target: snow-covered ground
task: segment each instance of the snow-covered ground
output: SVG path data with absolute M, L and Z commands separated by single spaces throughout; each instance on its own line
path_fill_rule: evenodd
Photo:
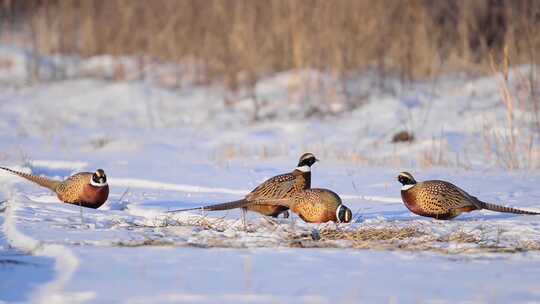
M 401 170 L 411 171 L 417 179 L 444 179 L 454 182 L 485 201 L 540 211 L 538 132 L 532 128 L 534 115 L 524 106 L 514 109 L 519 170 L 508 171 L 504 150 L 506 112 L 494 77 L 469 78 L 453 76 L 404 88 L 388 80 L 401 93 L 391 94 L 370 88 L 375 82 L 370 75 L 360 75 L 350 85 L 353 98 L 362 98 L 364 105 L 351 108 L 340 92 L 307 94 L 310 78 L 316 78 L 330 88 L 334 83 L 330 76 L 309 71 L 291 71 L 263 79 L 256 86 L 258 97 L 264 101 L 261 121 L 252 121 L 252 102 L 240 96 L 234 105 L 227 105 L 223 88 L 185 83 L 181 88 L 165 89 L 146 79 L 115 82 L 80 76 L 93 67 L 110 65 L 110 57 L 95 58 L 84 61 L 49 59 L 41 70 L 44 74 L 50 64 L 66 63 L 67 79 L 25 85 L 24 53 L 4 46 L 0 55 L 13 60 L 11 68 L 3 72 L 0 96 L 0 164 L 16 169 L 62 179 L 75 172 L 105 168 L 111 188 L 109 200 L 99 211 L 62 204 L 49 191 L 1 171 L 0 222 L 0 301 L 140 303 L 156 302 L 361 303 L 529 303 L 540 302 L 540 218 L 478 211 L 451 221 L 439 221 L 412 215 L 401 203 L 396 175 Z M 403 239 L 358 244 L 349 240 L 311 240 L 312 231 L 334 231 L 334 224 L 310 225 L 293 216 L 293 220 L 279 219 L 276 224 L 251 213 L 248 217 L 248 230 L 244 232 L 239 210 L 202 215 L 198 212 L 167 215 L 166 210 L 238 199 L 268 177 L 291 170 L 302 152 L 311 151 L 323 161 L 314 165 L 312 186 L 334 189 L 357 216 L 355 223 L 338 227 L 343 232 L 389 229 L 413 229 L 417 233 Z M 400 130 L 413 131 L 416 139 L 411 143 L 391 143 L 392 136 Z M 336 114 L 328 116 L 310 115 L 316 106 Z M 334 98 L 323 105 L 321 98 Z

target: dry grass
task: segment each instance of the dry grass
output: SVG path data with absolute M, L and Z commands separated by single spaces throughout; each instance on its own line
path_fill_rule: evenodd
M 402 227 L 393 226 L 387 227 L 378 227 L 362 226 L 357 229 L 351 230 L 337 230 L 329 229 L 321 230 L 321 242 L 335 243 L 337 241 L 346 241 L 348 247 L 358 249 L 393 250 L 401 249 L 405 250 L 409 250 L 418 243 L 414 239 L 425 237 L 426 233 L 420 230 L 417 226 L 411 225 L 412 226 Z
M 111 243 L 110 246 L 117 247 L 132 247 L 153 246 L 172 246 L 176 245 L 174 242 L 155 239 L 144 239 L 146 240 L 138 241 L 120 241 Z
M 537 128 L 521 127 L 517 126 L 518 124 L 525 125 L 530 125 L 527 119 L 527 116 L 523 115 L 521 120 L 516 115 L 516 111 L 520 111 L 524 113 L 532 112 L 532 116 L 536 119 L 536 124 L 538 124 L 539 110 L 537 106 L 539 101 L 536 99 L 534 85 L 537 81 L 534 75 L 528 78 L 524 77 L 519 71 L 515 72 L 516 76 L 514 82 L 510 82 L 510 64 L 511 58 L 509 53 L 509 49 L 506 45 L 503 50 L 503 56 L 499 63 L 490 53 L 490 68 L 499 86 L 500 99 L 506 110 L 506 116 L 505 127 L 494 126 L 495 130 L 484 127 L 484 134 L 483 134 L 485 150 L 487 159 L 492 159 L 496 161 L 498 165 L 509 170 L 522 169 L 536 169 L 540 161 L 538 153 L 534 153 L 539 149 L 535 146 L 537 138 Z M 530 70 L 533 74 L 536 67 L 531 67 Z M 519 91 L 520 88 L 524 88 L 525 93 Z
M 453 229 L 445 233 L 435 233 L 418 223 L 412 223 L 403 225 L 391 223 L 372 225 L 345 226 L 337 229 L 333 224 L 323 224 L 317 229 L 312 226 L 307 227 L 287 224 L 249 223 L 247 232 L 236 222 L 220 218 L 192 217 L 185 219 L 163 218 L 150 225 L 132 225 L 139 229 L 146 229 L 142 235 L 150 235 L 142 239 L 124 241 L 113 243 L 113 246 L 133 247 L 140 246 L 188 246 L 202 248 L 245 248 L 258 247 L 325 248 L 420 252 L 433 252 L 443 254 L 451 254 L 512 253 L 540 251 L 540 243 L 536 240 L 518 240 L 512 241 L 507 238 L 502 242 L 505 230 L 499 229 L 493 232 L 492 227 L 475 227 L 471 232 L 463 228 Z M 161 236 L 154 235 L 153 230 L 157 228 Z
M 366 227 L 361 227 L 353 231 L 329 230 L 321 230 L 321 240 L 345 240 L 353 242 L 357 246 L 362 244 L 367 242 L 380 241 L 390 242 L 398 240 L 402 240 L 414 237 L 419 237 L 425 235 L 425 233 L 421 232 L 417 227 L 413 226 L 403 228 L 393 227 L 378 228 Z
M 507 115 L 504 125 L 508 132 L 488 130 L 484 135 L 486 152 L 498 165 L 509 169 L 536 168 L 540 166 L 540 150 L 537 146 L 538 134 L 518 134 L 526 122 L 517 114 L 529 111 L 535 118 L 536 128 L 540 130 L 540 96 L 536 65 L 540 46 L 540 2 L 529 0 L 503 1 L 480 0 L 434 1 L 417 0 L 399 1 L 339 0 L 335 1 L 279 0 L 272 1 L 182 0 L 177 1 L 109 0 L 30 0 L 24 1 L 0 0 L 0 41 L 31 46 L 36 64 L 29 63 L 32 81 L 39 80 L 39 56 L 51 54 L 60 54 L 131 56 L 138 62 L 134 72 L 118 63 L 111 75 L 102 71 L 88 71 L 89 75 L 97 74 L 112 80 L 131 80 L 146 77 L 148 70 L 162 62 L 180 63 L 182 74 L 192 74 L 193 83 L 218 82 L 226 86 L 223 98 L 215 100 L 233 108 L 240 101 L 251 100 L 252 112 L 248 114 L 250 121 L 271 120 L 276 113 L 267 111 L 266 101 L 256 94 L 254 86 L 261 77 L 285 70 L 319 70 L 337 80 L 329 85 L 317 76 L 292 82 L 290 96 L 301 95 L 298 100 L 315 100 L 302 115 L 306 117 L 346 112 L 367 102 L 361 95 L 349 92 L 348 81 L 363 71 L 373 72 L 378 87 L 387 92 L 388 77 L 399 77 L 404 85 L 413 80 L 431 78 L 446 72 L 496 73 Z M 434 140 L 431 150 L 419 156 L 418 162 L 422 167 L 441 166 L 471 167 L 464 159 L 449 153 L 444 140 Z M 283 147 L 274 148 L 264 147 L 259 152 L 225 143 L 220 149 L 224 160 L 247 154 L 282 155 Z M 522 96 L 518 97 L 508 82 L 508 68 L 524 63 L 534 66 L 519 82 Z M 334 157 L 361 163 L 371 163 L 370 158 L 353 152 Z M 167 87 L 181 87 L 184 83 L 181 76 L 174 75 L 165 82 Z M 419 124 L 408 123 L 407 130 L 416 131 L 429 114 L 428 108 L 424 117 L 413 117 Z M 378 162 L 398 166 L 402 164 L 398 156 Z M 97 148 L 109 143 L 105 140 L 90 143 Z M 149 123 L 153 128 L 155 118 L 149 113 Z M 0 67 L 12 65 L 0 59 Z
M 182 0 L 178 1 L 108 0 L 78 1 L 71 0 L 25 1 L 0 0 L 0 34 L 3 41 L 25 43 L 33 46 L 37 54 L 75 53 L 87 56 L 99 54 L 132 55 L 140 57 L 141 67 L 155 60 L 162 60 L 193 63 L 193 71 L 199 74 L 201 82 L 218 79 L 224 81 L 229 88 L 249 87 L 262 75 L 278 71 L 302 68 L 313 68 L 327 71 L 343 79 L 348 78 L 348 72 L 374 68 L 383 79 L 390 74 L 398 75 L 404 81 L 436 75 L 444 70 L 489 71 L 489 53 L 494 52 L 499 58 L 505 45 L 510 45 L 509 51 L 516 63 L 531 62 L 540 46 L 538 14 L 540 10 L 540 2 L 527 0 L 493 2 L 488 0 L 428 1 L 417 0 L 401 1 L 340 0 L 336 1 L 275 0 L 271 1 Z M 201 68 L 197 62 L 206 62 Z
M 210 219 L 204 216 L 203 217 L 191 218 L 186 224 L 190 226 L 196 226 L 200 227 L 205 230 L 211 230 L 215 231 L 222 232 L 230 228 L 231 224 L 228 222 L 223 218 L 210 218 Z
M 151 222 L 143 225 L 139 224 L 133 224 L 132 227 L 143 228 L 155 228 L 178 227 L 199 227 L 205 230 L 210 230 L 218 232 L 223 232 L 231 227 L 231 223 L 224 218 L 210 218 L 206 216 L 191 216 L 186 219 L 185 218 L 181 219 L 175 217 L 171 215 L 161 216 L 157 217 Z
M 486 252 L 495 253 L 511 253 L 529 251 L 540 251 L 540 243 L 533 241 L 520 242 L 513 245 L 502 245 L 498 242 L 493 242 L 472 233 L 461 230 L 451 232 L 442 236 L 438 236 L 427 232 L 423 230 L 416 224 L 400 227 L 396 226 L 382 227 L 361 226 L 353 230 L 321 230 L 321 240 L 317 242 L 310 239 L 310 235 L 299 235 L 295 239 L 290 241 L 291 247 L 346 248 L 380 250 L 399 250 L 417 252 L 430 251 L 445 254 L 476 253 L 482 253 Z

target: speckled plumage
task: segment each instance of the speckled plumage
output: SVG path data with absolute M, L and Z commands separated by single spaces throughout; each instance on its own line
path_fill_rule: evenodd
M 107 199 L 109 193 L 109 189 L 108 185 L 101 187 L 95 187 L 89 183 L 94 173 L 86 172 L 78 173 L 71 176 L 59 184 L 56 190 L 58 198 L 64 202 L 73 204 L 82 205 L 82 206 L 96 209 L 103 205 Z
M 451 219 L 459 215 L 463 212 L 468 212 L 473 210 L 480 209 L 474 203 L 478 200 L 471 196 L 459 188 L 452 184 L 441 180 L 432 180 L 419 183 L 407 190 L 400 192 L 404 203 L 410 211 L 419 215 L 441 219 Z
M 306 222 L 313 223 L 322 223 L 330 221 L 337 222 L 349 222 L 352 218 L 352 214 L 348 208 L 343 205 L 340 197 L 334 192 L 330 190 L 314 188 L 315 189 L 307 189 L 299 191 L 290 197 L 278 200 L 274 200 L 270 203 L 289 207 L 291 211 L 295 213 Z M 338 218 L 339 213 L 338 208 L 343 208 L 343 218 Z M 257 203 L 269 203 L 263 200 Z
M 336 215 L 336 210 L 342 203 L 340 197 L 335 193 L 329 190 L 319 189 L 309 189 L 296 193 L 293 197 L 293 203 L 290 207 L 291 211 L 299 215 L 304 221 L 312 223 L 321 223 L 331 221 L 338 222 Z
M 277 199 L 286 198 L 301 190 L 308 189 L 310 188 L 311 172 L 303 172 L 296 170 L 291 173 L 284 174 L 273 177 L 264 182 L 256 188 L 245 197 L 246 202 L 262 199 Z M 257 212 L 269 216 L 277 216 L 288 209 L 288 208 L 284 206 L 264 204 L 253 204 L 243 207 L 250 211 Z
M 109 188 L 107 184 L 98 187 L 91 184 L 92 177 L 97 174 L 103 174 L 100 178 L 106 178 L 103 172 L 100 168 L 96 173 L 87 172 L 83 172 L 75 174 L 62 181 L 58 181 L 43 177 L 12 170 L 1 166 L 0 168 L 22 177 L 39 185 L 47 188 L 53 191 L 62 202 L 72 204 L 80 205 L 84 207 L 97 209 L 104 204 L 108 197 L 109 192 Z
M 410 173 L 403 172 L 398 176 L 398 180 L 405 186 L 410 186 L 410 188 L 401 191 L 402 200 L 407 208 L 412 212 L 419 215 L 443 220 L 454 218 L 464 212 L 469 212 L 475 210 L 485 209 L 500 212 L 519 214 L 527 214 L 534 215 L 539 213 L 533 212 L 502 206 L 484 202 L 473 196 L 451 183 L 440 180 L 432 180 L 421 182 L 416 182 Z
M 276 217 L 280 214 L 288 210 L 288 207 L 270 203 L 274 199 L 281 199 L 290 197 L 297 192 L 311 187 L 311 174 L 310 170 L 304 172 L 304 167 L 310 168 L 317 160 L 313 154 L 309 153 L 305 153 L 300 158 L 296 169 L 289 173 L 278 175 L 270 178 L 258 186 L 248 194 L 241 200 L 196 208 L 183 209 L 169 211 L 172 212 L 178 212 L 194 210 L 214 211 L 241 208 L 268 216 Z M 268 203 L 260 203 L 262 201 L 268 201 Z M 257 200 L 259 203 L 253 203 Z

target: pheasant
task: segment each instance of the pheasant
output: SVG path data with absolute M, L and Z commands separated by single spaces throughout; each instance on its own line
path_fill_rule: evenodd
M 272 204 L 271 200 L 291 197 L 297 192 L 311 187 L 311 166 L 319 160 L 311 153 L 305 153 L 300 158 L 297 167 L 292 172 L 275 176 L 262 183 L 242 199 L 235 201 L 207 206 L 169 211 L 170 212 L 179 212 L 195 210 L 212 211 L 228 210 L 238 208 L 245 210 L 253 211 L 268 216 L 276 217 L 281 213 L 287 211 L 288 207 L 282 205 Z M 268 203 L 261 203 L 261 200 L 268 200 Z M 260 201 L 256 204 L 252 202 Z
M 330 221 L 338 223 L 349 223 L 352 219 L 352 213 L 349 208 L 342 204 L 341 198 L 334 192 L 326 189 L 313 188 L 300 191 L 296 193 L 291 197 L 282 199 L 272 200 L 265 201 L 265 200 L 256 201 L 256 203 L 269 203 L 288 207 L 293 212 L 306 222 L 311 223 L 322 223 Z
M 400 172 L 397 178 L 399 182 L 403 185 L 401 189 L 401 197 L 406 207 L 412 212 L 419 215 L 444 220 L 452 219 L 465 212 L 484 209 L 498 212 L 529 215 L 540 215 L 540 213 L 512 208 L 484 202 L 473 196 L 456 186 L 448 182 L 440 180 L 430 180 L 422 182 L 417 182 L 411 174 L 407 172 Z
M 79 205 L 85 207 L 97 209 L 104 204 L 108 197 L 109 189 L 107 182 L 107 178 L 103 169 L 98 169 L 95 173 L 87 172 L 76 173 L 63 181 L 59 181 L 40 176 L 25 173 L 17 171 L 4 167 L 0 167 L 2 169 L 22 177 L 39 185 L 53 191 L 62 202 L 66 203 Z

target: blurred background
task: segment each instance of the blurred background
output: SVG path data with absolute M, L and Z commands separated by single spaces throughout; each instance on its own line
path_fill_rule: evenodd
M 193 71 L 201 82 L 222 81 L 233 89 L 267 75 L 285 70 L 309 68 L 330 72 L 345 78 L 348 73 L 370 69 L 382 77 L 388 74 L 398 75 L 403 81 L 432 77 L 448 71 L 489 72 L 490 53 L 500 58 L 506 45 L 514 64 L 534 63 L 540 44 L 540 2 L 532 0 L 504 1 L 500 0 L 448 1 L 371 1 L 353 0 L 323 1 L 233 1 L 213 0 L 207 1 L 169 0 L 145 1 L 100 0 L 86 1 L 60 0 L 27 0 L 23 1 L 1 0 L 1 37 L 3 42 L 31 47 L 36 56 L 58 54 L 75 54 L 85 57 L 106 54 L 118 56 L 130 55 L 138 58 L 142 68 L 153 61 L 162 61 L 194 64 Z M 127 77 L 118 71 L 117 78 Z
M 540 42 L 540 2 L 532 0 L 394 1 L 341 0 L 333 1 L 242 1 L 99 0 L 87 1 L 59 0 L 0 0 L 1 82 L 13 87 L 91 78 L 104 84 L 118 83 L 134 85 L 128 89 L 132 106 L 115 112 L 121 114 L 137 106 L 141 109 L 134 120 L 151 129 L 188 126 L 205 127 L 242 126 L 262 123 L 334 118 L 348 127 L 328 133 L 342 133 L 341 142 L 350 145 L 332 152 L 333 141 L 315 144 L 317 138 L 306 138 L 296 150 L 314 149 L 326 154 L 351 160 L 368 159 L 382 147 L 386 164 L 390 158 L 401 164 L 402 155 L 411 155 L 411 149 L 388 144 L 421 142 L 412 152 L 417 159 L 433 158 L 427 162 L 471 167 L 475 161 L 460 164 L 472 154 L 485 154 L 478 162 L 512 168 L 538 166 L 536 143 L 540 128 L 537 65 Z M 281 155 L 290 152 L 290 144 L 275 149 L 275 140 L 285 135 L 279 133 L 254 154 Z M 96 101 L 106 99 L 121 108 L 117 91 L 113 96 L 93 96 Z M 221 142 L 218 146 L 235 146 L 247 138 L 231 136 L 230 143 Z M 84 102 L 72 102 L 73 112 L 82 111 Z M 233 155 L 255 148 L 231 147 Z M 495 161 L 502 155 L 515 154 L 514 160 Z M 17 119 L 17 124 L 26 130 L 29 123 Z M 479 145 L 474 152 L 468 152 L 472 142 Z M 137 97 L 132 96 L 137 89 L 143 90 Z M 525 148 L 518 148 L 520 137 Z

